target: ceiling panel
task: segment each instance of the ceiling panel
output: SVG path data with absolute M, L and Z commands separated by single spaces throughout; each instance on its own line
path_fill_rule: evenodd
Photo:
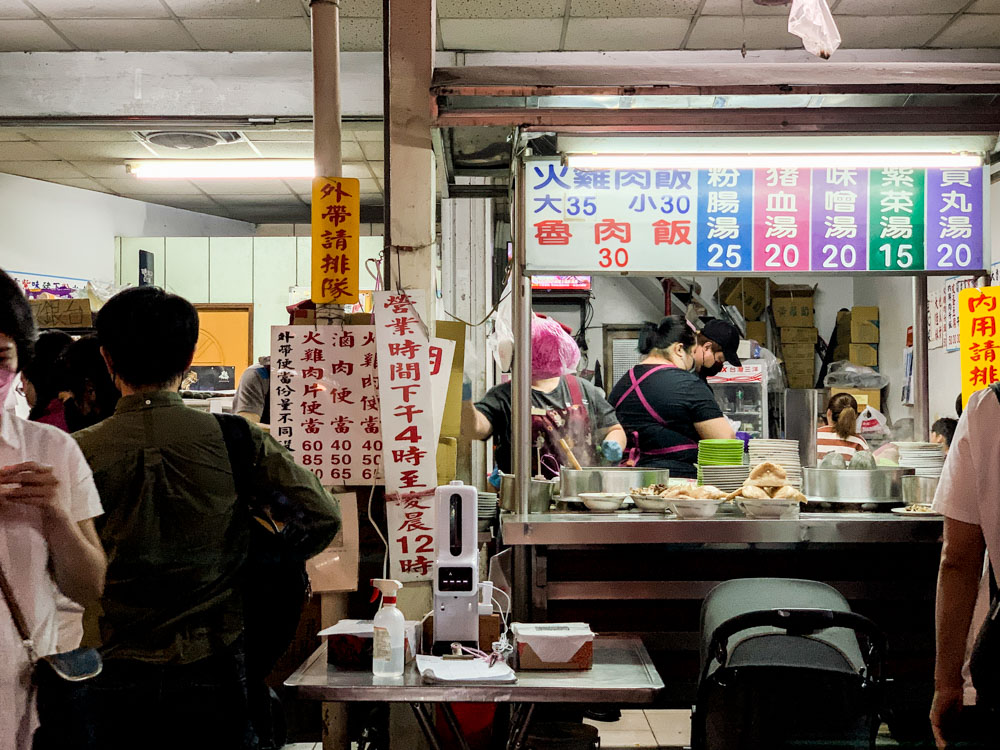
M 380 142 L 384 140 L 384 130 L 380 127 L 381 123 L 363 122 L 344 122 L 342 125 L 342 137 L 346 139 L 348 135 L 353 136 L 358 142 L 365 141 Z
M 485 19 L 453 19 L 441 18 L 440 27 L 443 44 L 446 49 L 461 50 L 522 51 L 550 51 L 558 49 L 562 30 L 562 19 L 495 18 Z
M 971 13 L 1000 13 L 1000 0 L 978 0 L 967 10 Z
M 761 6 L 747 0 L 707 0 L 702 10 L 702 15 L 740 15 L 742 6 L 742 13 L 747 16 L 762 15 L 781 15 L 787 17 L 789 12 L 789 6 Z
M 898 16 L 916 14 L 951 14 L 959 11 L 968 4 L 968 0 L 878 0 L 877 4 L 873 4 L 871 0 L 841 0 L 836 9 L 836 15 Z M 894 48 L 898 46 L 893 39 L 892 45 L 883 44 Z
M 562 18 L 565 10 L 565 0 L 492 0 L 488 4 L 481 0 L 437 0 L 436 7 L 440 18 L 458 18 L 473 19 L 488 16 L 498 18 L 510 17 L 531 18 Z
M 0 19 L 29 19 L 37 17 L 21 0 L 0 0 Z
M 209 197 L 204 195 L 184 195 L 154 194 L 152 195 L 142 195 L 141 199 L 149 202 L 177 207 L 189 210 L 203 211 L 206 210 L 219 210 L 219 205 Z
M 359 145 L 363 153 L 365 159 L 370 160 L 382 160 L 384 157 L 384 144 L 380 141 L 361 141 Z
M 696 23 L 687 44 L 687 49 L 740 49 L 744 39 L 743 23 L 741 17 L 701 17 Z M 747 17 L 745 23 L 745 37 L 748 48 L 752 50 L 769 49 L 801 48 L 801 39 L 787 32 L 787 20 L 781 17 Z
M 149 156 L 153 158 L 190 159 L 234 159 L 257 158 L 257 153 L 249 143 L 245 142 L 227 143 L 204 148 L 183 150 L 149 144 L 148 148 L 152 151 Z
M 88 129 L 84 128 L 52 126 L 54 127 L 20 128 L 17 132 L 28 138 L 39 142 L 58 141 L 69 142 L 92 141 L 125 142 L 136 142 L 136 137 L 129 130 L 118 128 L 108 128 L 104 129 L 96 128 Z M 4 136 L 0 134 L 0 141 Z
M 7 141 L 22 141 L 26 140 L 22 132 L 11 128 L 0 128 L 0 142 Z
M 314 148 L 313 140 L 307 141 L 262 141 L 254 143 L 254 147 L 259 151 L 261 156 L 267 158 L 294 158 L 309 159 L 313 158 Z M 351 144 L 356 149 L 360 150 L 356 144 Z
M 303 3 L 298 0 L 166 0 L 167 4 L 178 17 L 185 18 L 305 18 Z
M 74 49 L 42 20 L 0 20 L 0 52 L 14 51 L 18 52 L 41 51 L 64 51 Z
M 931 42 L 931 46 L 936 47 L 961 48 L 995 48 L 1000 47 L 1000 30 L 997 15 L 977 15 L 963 14 L 938 37 Z
M 257 205 L 272 203 L 286 203 L 291 200 L 295 200 L 288 191 L 283 193 L 273 194 L 266 193 L 260 194 L 253 193 L 247 194 L 220 194 L 213 198 L 218 203 L 224 206 Z M 272 187 L 276 184 L 281 186 L 281 182 L 271 182 Z
M 340 25 L 341 49 L 345 51 L 379 51 L 382 47 L 383 27 L 381 18 L 342 18 Z
M 673 16 L 693 15 L 697 10 L 701 0 L 571 0 L 570 10 L 571 16 L 611 18 L 625 17 L 642 18 L 657 18 Z
M 367 179 L 371 177 L 371 173 L 366 163 L 362 162 L 358 163 L 342 163 L 342 177 L 360 179 Z
M 249 194 L 265 195 L 278 193 L 293 194 L 284 185 L 281 180 L 268 179 L 246 180 L 222 179 L 195 180 L 197 186 L 206 193 L 215 196 Z M 157 180 L 152 182 L 163 184 L 172 180 Z
M 57 157 L 73 161 L 95 161 L 105 159 L 111 159 L 115 160 L 153 158 L 153 154 L 140 143 L 134 141 L 130 143 L 92 142 L 46 142 L 38 146 L 51 155 L 45 158 Z
M 208 50 L 239 51 L 268 50 L 273 51 L 308 51 L 311 47 L 309 23 L 303 18 L 290 19 L 249 19 L 187 20 L 183 23 L 201 47 Z
M 39 179 L 66 178 L 85 178 L 86 175 L 66 162 L 62 161 L 0 161 L 0 173 L 12 174 Z
M 91 20 L 62 20 L 53 22 L 57 29 L 80 48 L 84 50 L 103 51 L 137 51 L 190 50 L 198 48 L 190 37 L 179 24 L 171 20 Z
M 30 0 L 31 5 L 43 15 L 51 19 L 65 19 L 69 18 L 84 19 L 111 18 L 169 18 L 170 14 L 159 0 Z M 213 3 L 220 0 L 209 0 Z
M 120 161 L 71 161 L 72 165 L 77 169 L 91 177 L 102 178 L 119 178 L 124 179 L 129 177 L 124 162 Z
M 99 183 L 95 180 L 88 178 L 50 178 L 46 181 L 73 187 L 101 192 L 110 193 L 111 191 Z
M 283 179 L 282 181 L 287 188 L 298 195 L 306 194 L 310 194 L 312 189 L 312 180 L 305 178 Z
M 0 160 L 53 160 L 53 155 L 41 147 L 33 143 L 25 141 L 14 142 L 6 141 L 0 143 Z
M 849 41 L 849 48 L 884 48 L 886 41 L 885 29 L 892 28 L 892 45 L 904 48 L 921 47 L 951 19 L 951 15 L 919 15 L 884 17 L 864 16 L 842 16 L 838 13 L 835 19 L 842 38 Z
M 369 167 L 374 175 L 379 178 L 384 177 L 384 161 L 369 161 Z
M 341 18 L 350 17 L 362 17 L 381 18 L 382 14 L 382 0 L 340 0 L 340 12 Z
M 128 177 L 124 178 L 96 178 L 100 183 L 114 192 L 123 195 L 185 194 L 192 195 L 201 193 L 191 182 L 184 180 L 141 180 L 135 177 Z
M 311 127 L 296 128 L 269 130 L 246 129 L 241 131 L 245 137 L 255 142 L 266 141 L 304 141 L 313 139 L 313 132 Z
M 571 18 L 568 23 L 564 49 L 569 50 L 626 50 L 638 48 L 653 50 L 677 49 L 681 45 L 690 25 L 690 18 L 617 18 L 610 24 L 607 19 L 593 18 Z

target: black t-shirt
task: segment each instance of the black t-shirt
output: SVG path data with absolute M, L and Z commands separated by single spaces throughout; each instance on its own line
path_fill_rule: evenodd
M 687 444 L 697 445 L 699 437 L 694 424 L 723 416 L 710 388 L 703 380 L 693 373 L 675 368 L 664 368 L 645 378 L 639 386 L 645 399 L 656 413 L 666 422 L 666 427 L 651 416 L 634 390 L 616 408 L 618 419 L 627 434 L 630 448 L 637 445 L 642 452 Z M 668 468 L 678 476 L 696 477 L 694 465 L 697 459 L 697 447 L 686 450 L 662 455 L 641 454 L 638 465 Z M 620 379 L 609 395 L 610 404 L 617 404 L 633 383 L 627 373 Z M 637 380 L 656 366 L 639 364 L 632 369 Z
M 496 385 L 474 406 L 491 422 L 496 462 L 501 472 L 510 473 L 512 464 L 511 455 L 512 412 L 511 383 Z M 588 381 L 577 378 L 581 388 L 584 405 L 587 409 L 595 442 L 599 443 L 605 432 L 619 423 L 614 409 L 605 397 L 604 392 Z M 532 406 L 544 409 L 565 409 L 573 402 L 564 375 L 555 389 L 547 394 L 533 388 L 531 392 Z

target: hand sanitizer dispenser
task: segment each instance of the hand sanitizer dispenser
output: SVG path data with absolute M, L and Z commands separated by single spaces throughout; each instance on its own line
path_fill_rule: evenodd
M 438 655 L 451 653 L 451 644 L 455 642 L 475 649 L 479 646 L 477 519 L 477 490 L 457 480 L 437 488 L 435 495 L 437 556 L 433 568 L 433 654 Z

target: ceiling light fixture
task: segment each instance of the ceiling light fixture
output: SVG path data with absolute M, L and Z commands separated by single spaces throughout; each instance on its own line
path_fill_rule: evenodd
M 262 179 L 311 178 L 315 176 L 315 167 L 312 159 L 235 159 L 205 160 L 164 159 L 126 162 L 127 172 L 140 179 Z
M 807 153 L 703 154 L 686 153 L 668 154 L 592 154 L 570 153 L 565 156 L 566 166 L 583 169 L 694 169 L 720 167 L 749 169 L 758 168 L 824 168 L 828 167 L 859 168 L 974 168 L 983 166 L 982 155 L 970 153 L 827 153 L 811 154 Z

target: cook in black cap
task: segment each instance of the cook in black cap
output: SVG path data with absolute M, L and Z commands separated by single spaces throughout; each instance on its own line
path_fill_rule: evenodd
M 717 319 L 709 319 L 698 334 L 696 347 L 694 351 L 695 357 L 695 372 L 703 379 L 716 375 L 721 371 L 726 362 L 738 367 L 742 365 L 737 353 L 740 340 L 740 334 L 737 328 L 730 323 Z

